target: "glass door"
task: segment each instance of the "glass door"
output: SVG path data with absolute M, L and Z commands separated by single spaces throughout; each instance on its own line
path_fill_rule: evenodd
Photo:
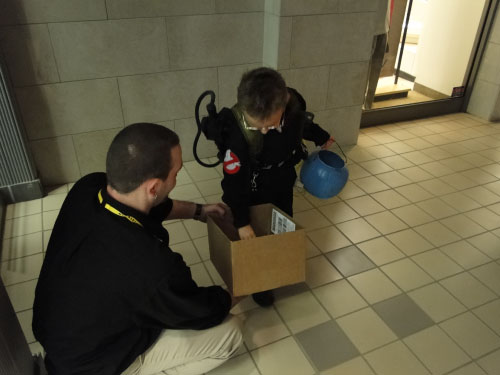
M 383 122 L 381 115 L 389 110 L 399 113 L 398 118 L 405 112 L 411 118 L 423 117 L 461 111 L 476 53 L 478 49 L 482 30 L 493 0 L 393 0 L 393 6 L 390 29 L 387 38 L 387 46 L 374 95 L 366 98 L 362 119 L 362 126 Z M 390 116 L 384 121 L 394 121 Z M 427 104 L 419 109 L 418 104 Z M 452 99 L 463 99 L 459 102 Z

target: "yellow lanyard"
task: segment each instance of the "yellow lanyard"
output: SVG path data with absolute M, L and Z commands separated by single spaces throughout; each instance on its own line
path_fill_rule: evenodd
M 107 203 L 105 203 L 104 208 L 108 210 L 114 214 L 125 218 L 129 220 L 131 222 L 137 224 L 142 227 L 144 226 L 136 219 L 132 216 L 124 214 L 112 206 Z M 99 190 L 98 195 L 98 196 L 99 201 L 102 205 L 103 201 L 101 190 Z

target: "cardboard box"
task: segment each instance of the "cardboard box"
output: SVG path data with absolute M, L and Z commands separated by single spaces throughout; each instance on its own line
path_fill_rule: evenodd
M 232 221 L 208 217 L 207 221 L 210 255 L 212 262 L 231 292 L 236 296 L 241 296 L 276 288 L 305 281 L 305 269 L 306 247 L 305 231 L 296 224 L 293 219 L 271 204 L 264 204 L 250 207 L 251 224 L 258 237 L 248 240 L 239 240 L 237 229 L 233 226 Z M 290 227 L 296 229 L 289 232 Z

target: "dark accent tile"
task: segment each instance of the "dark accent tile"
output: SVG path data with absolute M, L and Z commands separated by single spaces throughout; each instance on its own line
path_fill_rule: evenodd
M 307 291 L 311 290 L 308 285 L 304 282 L 296 284 L 295 284 L 275 289 L 274 288 L 274 292 L 276 299 L 282 299 L 288 297 L 297 295 Z
M 347 277 L 375 268 L 374 263 L 360 250 L 355 246 L 350 246 L 345 248 L 344 248 L 330 252 L 326 256 L 342 274 L 343 276 Z
M 434 325 L 433 320 L 410 298 L 405 293 L 377 303 L 371 306 L 381 318 L 394 332 L 400 339 L 432 326 Z
M 295 335 L 300 344 L 318 370 L 322 371 L 338 365 L 360 355 L 358 350 L 337 323 L 333 320 L 321 324 L 317 326 L 310 328 Z

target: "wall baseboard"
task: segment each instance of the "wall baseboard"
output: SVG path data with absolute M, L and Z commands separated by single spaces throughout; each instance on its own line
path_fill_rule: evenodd
M 36 178 L 36 180 L 25 182 L 19 184 L 0 187 L 0 195 L 3 199 L 6 204 L 10 204 L 25 201 L 42 198 L 44 194 L 43 191 L 43 187 L 40 180 Z

